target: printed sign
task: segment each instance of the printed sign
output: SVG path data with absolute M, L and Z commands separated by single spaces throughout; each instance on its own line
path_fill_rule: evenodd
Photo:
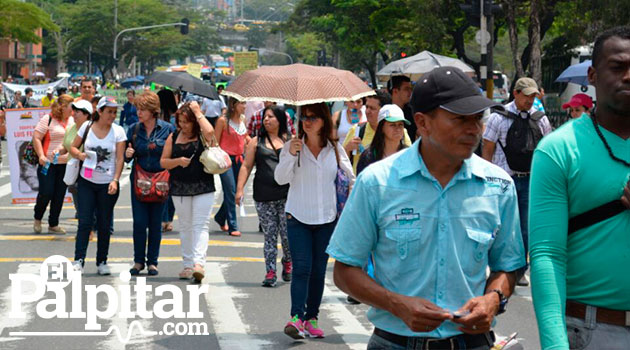
M 36 199 L 39 188 L 39 183 L 37 175 L 38 165 L 32 165 L 23 160 L 23 155 L 27 145 L 31 141 L 37 124 L 42 117 L 50 112 L 50 108 L 31 108 L 27 109 L 6 109 L 7 145 L 7 151 L 9 162 L 11 184 L 13 204 L 34 203 Z M 67 195 L 64 201 L 68 202 L 72 199 Z

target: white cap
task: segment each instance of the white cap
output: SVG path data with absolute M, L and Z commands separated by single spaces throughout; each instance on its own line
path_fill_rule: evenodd
M 81 99 L 72 103 L 72 107 L 77 108 L 75 109 L 83 110 L 87 112 L 91 115 L 93 113 L 93 109 L 92 105 L 89 101 Z
M 379 123 L 384 119 L 390 122 L 395 122 L 402 121 L 406 124 L 411 124 L 405 118 L 403 110 L 395 104 L 389 104 L 381 107 L 378 116 L 378 121 Z
M 118 104 L 114 98 L 109 96 L 103 96 L 99 101 L 97 105 L 97 110 L 99 110 L 105 107 L 118 107 Z
M 47 94 L 52 94 L 54 93 L 54 89 L 51 85 L 51 87 L 48 87 L 46 91 Z

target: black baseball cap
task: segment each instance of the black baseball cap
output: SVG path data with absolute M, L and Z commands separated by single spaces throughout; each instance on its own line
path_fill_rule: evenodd
M 502 105 L 484 97 L 480 92 L 479 88 L 471 78 L 458 68 L 447 66 L 437 68 L 419 78 L 414 87 L 410 103 L 414 113 L 419 112 L 425 113 L 433 110 L 438 107 L 459 115 L 472 115 L 477 114 L 491 107 L 497 107 L 502 108 Z

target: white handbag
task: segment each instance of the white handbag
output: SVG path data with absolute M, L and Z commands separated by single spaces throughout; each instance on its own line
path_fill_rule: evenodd
M 79 159 L 75 158 L 73 158 L 67 162 L 66 167 L 65 174 L 63 180 L 66 185 L 70 186 L 75 184 L 78 178 L 79 173 L 81 164 L 80 163 Z
M 204 138 L 203 134 L 200 135 L 204 147 L 204 151 L 200 154 L 200 161 L 204 167 L 204 171 L 209 174 L 220 174 L 224 173 L 232 167 L 232 163 L 230 158 L 228 154 L 218 146 L 218 144 L 214 135 L 212 139 L 213 143 L 209 145 Z M 217 146 L 213 146 L 213 144 Z

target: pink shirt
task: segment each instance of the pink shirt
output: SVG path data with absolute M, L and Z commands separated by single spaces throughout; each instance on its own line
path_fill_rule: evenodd
M 57 150 L 61 151 L 66 129 L 70 127 L 75 123 L 72 117 L 68 118 L 64 124 L 55 118 L 52 118 L 49 126 L 50 113 L 42 117 L 36 126 L 35 130 L 45 135 L 42 140 L 43 150 L 48 158 L 52 158 L 53 151 Z M 60 164 L 66 162 L 59 160 Z

